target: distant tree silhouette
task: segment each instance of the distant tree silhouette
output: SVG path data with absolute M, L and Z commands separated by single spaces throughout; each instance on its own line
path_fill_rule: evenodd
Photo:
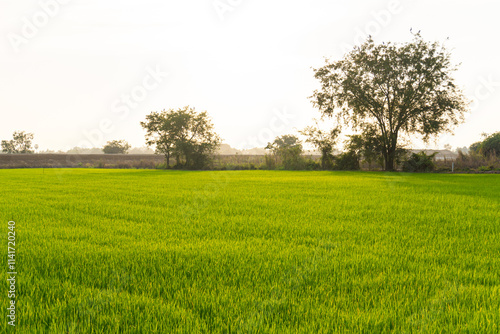
M 115 140 L 111 141 L 108 141 L 106 145 L 103 148 L 103 152 L 106 154 L 126 154 L 130 148 L 131 146 L 124 140 Z
M 156 146 L 156 153 L 164 154 L 166 158 L 167 166 L 170 166 L 170 157 L 175 156 L 177 165 L 190 169 L 198 169 L 206 167 L 208 165 L 210 157 L 220 145 L 221 141 L 220 137 L 214 132 L 213 125 L 206 111 L 197 113 L 194 108 L 187 106 L 176 110 L 171 109 L 158 112 L 154 112 L 146 116 L 146 122 L 141 122 L 141 126 L 147 131 L 146 140 L 147 146 Z
M 3 152 L 10 154 L 23 153 L 34 153 L 32 146 L 32 141 L 34 137 L 34 133 L 27 133 L 23 131 L 17 131 L 13 133 L 13 140 L 2 140 L 1 144 Z

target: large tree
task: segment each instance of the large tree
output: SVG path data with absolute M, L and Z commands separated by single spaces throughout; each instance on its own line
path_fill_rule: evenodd
M 176 157 L 176 163 L 187 168 L 204 168 L 208 162 L 210 155 L 214 153 L 221 141 L 219 136 L 214 132 L 213 125 L 206 111 L 197 113 L 194 108 L 187 106 L 176 110 L 171 109 L 158 112 L 154 112 L 146 116 L 146 121 L 141 123 L 142 127 L 146 129 L 146 144 L 149 146 L 156 146 L 156 153 L 164 154 L 166 158 L 167 166 L 170 166 L 170 156 Z
M 345 124 L 351 126 L 356 130 L 366 129 L 369 124 L 375 125 L 379 131 L 385 170 L 389 171 L 394 170 L 395 161 L 401 136 L 416 134 L 421 135 L 423 140 L 427 141 L 433 136 L 444 131 L 449 131 L 462 120 L 468 104 L 462 92 L 457 86 L 451 74 L 458 68 L 451 64 L 451 56 L 444 46 L 438 43 L 430 43 L 423 40 L 420 34 L 414 34 L 413 41 L 402 44 L 385 43 L 376 45 L 371 37 L 364 43 L 345 55 L 341 60 L 331 62 L 327 60 L 325 66 L 314 70 L 315 76 L 321 83 L 321 89 L 315 91 L 311 98 L 313 103 L 323 115 L 336 116 Z
M 23 131 L 17 131 L 13 133 L 13 140 L 2 140 L 1 144 L 3 152 L 9 154 L 22 153 L 34 153 L 32 146 L 32 142 L 34 137 L 33 133 L 27 133 Z

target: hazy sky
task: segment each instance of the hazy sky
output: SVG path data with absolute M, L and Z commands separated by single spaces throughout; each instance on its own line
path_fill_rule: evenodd
M 75 146 L 101 146 L 108 140 L 125 139 L 135 146 L 144 146 L 144 132 L 139 124 L 149 112 L 191 105 L 200 111 L 207 110 L 224 141 L 237 148 L 264 146 L 276 136 L 296 132 L 320 116 L 308 99 L 317 85 L 311 67 L 322 66 L 325 57 L 338 60 L 348 48 L 363 41 L 369 33 L 378 41 L 411 41 L 410 28 L 421 33 L 425 40 L 445 42 L 455 63 L 462 63 L 455 77 L 467 96 L 475 101 L 465 123 L 456 129 L 455 136 L 445 135 L 427 147 L 468 146 L 479 139 L 481 133 L 500 131 L 500 38 L 499 1 L 415 1 L 257 0 L 43 0 L 39 1 L 0 0 L 0 108 L 1 112 L 0 139 L 8 139 L 16 129 L 35 133 L 35 142 L 42 149 L 68 149 Z

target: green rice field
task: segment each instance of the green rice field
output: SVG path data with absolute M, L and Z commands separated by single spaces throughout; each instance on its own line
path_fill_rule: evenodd
M 0 333 L 14 332 L 14 328 L 8 324 L 7 244 L 9 221 L 15 221 L 16 317 L 15 331 L 19 333 L 411 333 L 500 333 L 500 174 L 417 174 L 372 172 L 188 171 L 79 169 L 27 169 L 22 170 L 0 170 L 0 219 L 4 256 Z

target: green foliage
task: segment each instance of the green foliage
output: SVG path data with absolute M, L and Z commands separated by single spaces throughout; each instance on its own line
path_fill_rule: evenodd
M 370 170 L 373 163 L 377 163 L 383 167 L 384 166 L 383 149 L 383 139 L 381 134 L 377 127 L 371 124 L 367 124 L 362 130 L 361 134 L 354 135 L 350 135 L 346 147 L 348 151 L 352 151 L 361 156 L 364 161 L 368 163 L 369 168 Z
M 18 314 L 17 333 L 444 333 L 497 333 L 500 325 L 500 269 L 497 258 L 500 232 L 498 218 L 500 175 L 465 175 L 382 173 L 259 171 L 200 172 L 161 170 L 52 169 L 0 170 L 0 192 L 4 194 L 0 214 L 7 239 L 7 221 L 15 219 L 18 257 Z M 0 334 L 13 332 L 5 318 L 0 324 Z M 2 309 L 7 310 L 7 294 L 2 299 Z M 8 278 L 4 268 L 2 279 Z
M 142 127 L 147 130 L 146 139 L 146 144 L 149 146 L 156 145 L 156 153 L 164 154 L 166 158 L 167 166 L 170 166 L 170 159 L 173 155 L 176 159 L 176 167 L 186 169 L 204 169 L 208 167 L 211 157 L 221 143 L 220 137 L 214 132 L 213 125 L 207 113 L 203 112 L 197 113 L 194 109 L 188 106 L 177 110 L 171 109 L 160 112 L 154 112 L 146 116 L 146 121 L 141 123 Z
M 266 154 L 265 157 L 265 169 L 273 170 L 276 169 L 277 165 L 276 161 L 276 157 L 272 155 L 268 154 Z
M 27 133 L 23 131 L 17 131 L 13 133 L 13 140 L 2 140 L 1 144 L 3 153 L 14 154 L 21 154 L 34 153 L 32 146 L 32 141 L 34 137 L 33 133 Z
M 320 163 L 317 162 L 312 159 L 306 159 L 304 169 L 307 170 L 312 171 L 321 170 L 325 170 L 323 160 L 320 161 Z
M 495 169 L 494 166 L 481 166 L 477 169 L 480 171 L 493 171 Z
M 335 128 L 327 132 L 319 129 L 319 127 L 316 120 L 316 127 L 310 126 L 307 127 L 303 130 L 299 132 L 306 137 L 306 142 L 311 144 L 321 152 L 321 169 L 326 170 L 333 169 L 334 160 L 333 153 L 333 149 L 335 145 L 338 136 L 340 132 L 340 128 Z
M 435 170 L 434 156 L 438 153 L 436 152 L 432 154 L 428 155 L 424 151 L 417 153 L 412 153 L 410 157 L 404 162 L 403 167 L 403 171 L 410 172 L 430 172 Z
M 106 145 L 103 148 L 103 152 L 106 154 L 126 154 L 128 150 L 129 150 L 131 146 L 124 140 L 114 140 L 112 141 L 108 141 Z
M 277 167 L 282 167 L 287 170 L 299 170 L 304 168 L 305 164 L 304 158 L 302 156 L 303 150 L 302 145 L 300 141 L 297 136 L 291 135 L 284 135 L 276 138 L 273 143 L 267 143 L 269 144 L 265 147 L 272 152 L 275 162 L 276 163 L 267 165 L 269 166 L 273 165 Z M 266 164 L 268 159 L 266 158 Z
M 360 169 L 360 165 L 359 156 L 353 151 L 350 151 L 342 153 L 341 154 L 335 157 L 335 162 L 334 169 L 337 170 L 358 170 Z
M 480 142 L 477 142 L 471 145 L 469 149 L 474 152 L 481 154 L 486 157 L 500 157 L 500 132 L 497 132 L 490 135 L 484 135 L 484 140 Z
M 312 102 L 324 116 L 336 116 L 337 120 L 356 129 L 363 129 L 368 123 L 378 129 L 386 170 L 393 170 L 395 166 L 396 154 L 401 134 L 420 134 L 425 140 L 444 131 L 448 131 L 462 120 L 468 104 L 462 92 L 457 86 L 451 74 L 457 69 L 451 65 L 451 56 L 445 48 L 437 43 L 426 43 L 419 34 L 415 34 L 412 42 L 399 45 L 391 43 L 375 44 L 371 37 L 363 44 L 347 54 L 340 60 L 333 62 L 327 61 L 326 65 L 315 70 L 315 77 L 320 81 L 322 88 L 313 93 Z
M 458 150 L 458 156 L 455 162 L 455 170 L 460 171 L 470 171 L 477 170 L 481 171 L 481 169 L 492 167 L 492 170 L 500 168 L 500 158 L 496 156 L 491 155 L 487 156 L 481 154 L 471 149 L 468 153 L 464 153 L 462 150 Z
M 471 152 L 478 153 L 479 155 L 481 144 L 481 142 L 476 142 L 472 144 L 471 144 L 469 148 L 469 151 Z
M 264 169 L 268 169 L 266 168 L 261 168 L 261 166 L 257 166 L 253 163 L 242 163 L 238 164 L 234 163 L 226 163 L 221 165 L 216 169 L 221 170 L 251 170 Z

